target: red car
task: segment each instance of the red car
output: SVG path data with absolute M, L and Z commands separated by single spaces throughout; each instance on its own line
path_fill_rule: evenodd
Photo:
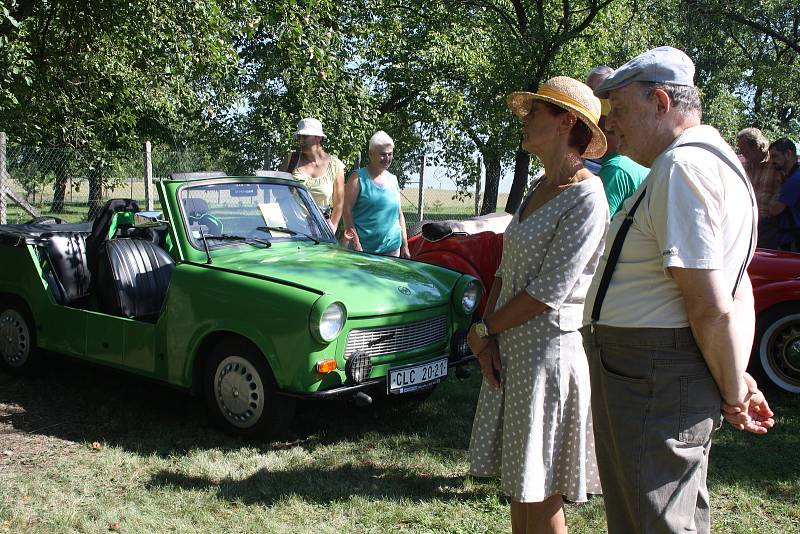
M 800 254 L 762 249 L 758 249 L 748 270 L 754 289 L 757 324 L 750 365 L 751 371 L 762 372 L 764 376 L 782 389 L 800 394 Z M 483 283 L 484 289 L 478 314 L 482 314 L 502 253 L 503 232 L 512 216 L 505 214 L 495 214 L 463 221 L 426 222 L 415 226 L 410 232 L 409 247 L 413 259 L 448 267 L 479 278 Z

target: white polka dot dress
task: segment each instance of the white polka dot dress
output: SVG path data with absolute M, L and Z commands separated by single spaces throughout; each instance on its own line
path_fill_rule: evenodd
M 608 223 L 608 207 L 600 178 L 591 178 L 578 183 L 562 192 L 519 222 L 519 210 L 505 231 L 503 256 L 498 272 L 503 284 L 497 303 L 498 309 L 523 290 L 550 307 L 547 311 L 522 325 L 502 332 L 498 337 L 502 365 L 501 378 L 503 388 L 499 391 L 483 381 L 475 416 L 470 444 L 470 472 L 477 476 L 500 476 L 502 491 L 517 502 L 538 502 L 558 493 L 573 501 L 586 501 L 587 493 L 600 494 L 601 490 L 596 464 L 590 406 L 590 385 L 587 361 L 578 329 L 581 325 L 585 295 L 601 254 Z

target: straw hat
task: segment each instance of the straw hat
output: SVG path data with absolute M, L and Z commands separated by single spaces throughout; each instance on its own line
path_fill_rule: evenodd
M 529 113 L 532 101 L 536 99 L 549 102 L 573 113 L 589 127 L 592 133 L 592 139 L 588 146 L 581 156 L 585 158 L 598 158 L 603 156 L 607 148 L 605 136 L 597 124 L 601 114 L 601 103 L 588 86 L 581 82 L 572 78 L 564 76 L 558 76 L 548 80 L 540 86 L 536 93 L 522 92 L 514 92 L 507 96 L 507 105 L 516 116 L 522 119 Z

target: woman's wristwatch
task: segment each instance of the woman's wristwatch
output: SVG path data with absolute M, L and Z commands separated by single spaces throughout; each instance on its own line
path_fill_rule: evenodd
M 481 338 L 488 338 L 493 337 L 489 330 L 489 328 L 485 320 L 481 320 L 474 324 L 475 329 L 475 333 Z

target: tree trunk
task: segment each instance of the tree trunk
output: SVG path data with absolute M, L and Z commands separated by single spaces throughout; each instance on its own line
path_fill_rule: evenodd
M 519 147 L 515 157 L 514 178 L 505 208 L 506 213 L 514 214 L 520 205 L 529 179 L 530 159 L 530 155 Z
M 103 171 L 99 171 L 89 176 L 89 186 L 88 207 L 87 220 L 94 220 L 102 206 L 103 198 Z
M 64 213 L 65 209 L 65 202 L 67 182 L 66 164 L 60 163 L 55 167 L 54 172 L 55 176 L 53 197 L 50 209 L 50 213 Z
M 497 201 L 501 171 L 501 162 L 499 158 L 492 156 L 488 156 L 485 154 L 483 155 L 486 174 L 485 180 L 484 197 L 480 213 L 483 215 L 494 213 L 497 207 Z

